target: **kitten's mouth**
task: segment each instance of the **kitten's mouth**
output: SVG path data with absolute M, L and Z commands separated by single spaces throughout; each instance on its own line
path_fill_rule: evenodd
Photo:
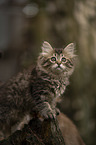
M 53 67 L 53 71 L 57 72 L 55 71 L 59 72 L 58 73 L 63 71 L 63 69 L 61 65 L 54 65 Z
M 63 69 L 59 66 L 57 66 L 56 68 L 57 70 L 61 70 Z

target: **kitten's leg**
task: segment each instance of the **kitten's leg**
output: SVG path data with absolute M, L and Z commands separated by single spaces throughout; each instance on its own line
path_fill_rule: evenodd
M 47 102 L 43 102 L 37 105 L 36 106 L 36 111 L 37 109 L 40 114 L 40 116 L 44 118 L 45 119 L 52 118 L 50 119 L 56 118 L 56 110 L 51 108 L 51 105 Z
M 22 130 L 24 127 L 24 125 L 29 123 L 29 121 L 33 118 L 28 114 L 27 114 L 23 117 L 25 118 L 21 118 L 23 119 L 18 123 L 16 125 L 12 126 L 11 131 L 11 133 L 13 133 L 17 130 Z
M 22 130 L 25 124 L 28 124 L 32 117 L 28 114 L 24 116 L 24 117 L 17 127 L 16 131 L 17 130 Z
M 54 105 L 52 101 L 53 101 L 53 98 L 51 96 L 55 95 L 47 89 L 49 88 L 40 88 L 40 83 L 38 88 L 38 85 L 37 88 L 34 84 L 35 87 L 32 88 L 32 92 L 33 90 L 32 95 L 33 95 L 32 98 L 34 98 L 33 103 L 34 107 L 32 107 L 32 111 L 39 113 L 41 116 L 42 117 L 45 119 L 52 118 L 50 119 L 56 118 L 56 111 L 54 106 L 52 105 Z M 39 88 L 38 90 L 36 89 Z M 41 85 L 42 87 L 42 84 Z

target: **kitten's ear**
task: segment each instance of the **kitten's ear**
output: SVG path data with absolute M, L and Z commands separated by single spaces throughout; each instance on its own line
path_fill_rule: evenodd
M 71 55 L 74 55 L 75 51 L 75 44 L 73 43 L 71 43 L 65 47 L 64 50 L 65 51 Z
M 44 41 L 42 47 L 42 54 L 45 55 L 49 53 L 49 52 L 53 50 L 52 46 L 46 41 Z

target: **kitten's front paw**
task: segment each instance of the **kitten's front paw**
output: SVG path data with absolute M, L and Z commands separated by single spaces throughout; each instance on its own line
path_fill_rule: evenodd
M 52 109 L 50 105 L 48 104 L 50 103 L 46 103 L 46 107 L 45 107 L 40 111 L 40 115 L 45 119 L 52 119 L 56 118 L 56 111 Z
M 52 110 L 48 110 L 50 109 L 46 110 L 47 111 L 43 110 L 41 113 L 41 117 L 42 115 L 44 119 L 52 119 L 56 118 L 56 112 Z

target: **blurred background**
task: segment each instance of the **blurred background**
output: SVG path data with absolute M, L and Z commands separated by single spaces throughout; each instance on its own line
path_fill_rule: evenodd
M 36 59 L 38 55 L 41 50 L 41 45 L 44 40 L 48 41 L 53 47 L 63 47 L 72 42 L 76 42 L 76 48 L 79 60 L 79 61 L 74 73 L 70 79 L 70 85 L 67 87 L 63 102 L 62 104 L 58 105 L 60 107 L 61 111 L 65 113 L 76 125 L 83 139 L 87 145 L 96 145 L 96 111 L 96 66 L 96 0 L 47 0 L 49 1 L 43 0 L 0 0 L 0 81 L 3 83 L 23 69 L 26 68 L 32 64 L 36 63 Z

